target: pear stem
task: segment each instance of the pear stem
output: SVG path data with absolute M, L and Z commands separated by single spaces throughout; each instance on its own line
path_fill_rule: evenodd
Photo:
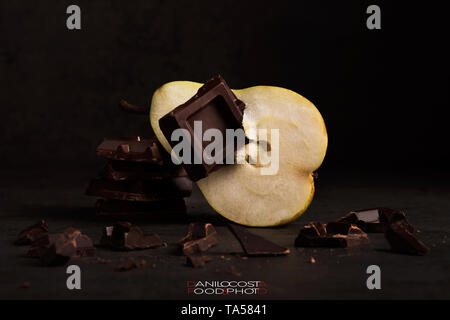
M 141 114 L 148 114 L 149 111 L 148 108 L 140 106 L 136 106 L 130 103 L 123 99 L 121 99 L 119 103 L 120 108 L 125 111 L 130 113 Z

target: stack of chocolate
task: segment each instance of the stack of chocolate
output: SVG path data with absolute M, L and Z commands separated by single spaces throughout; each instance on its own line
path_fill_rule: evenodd
M 113 216 L 124 216 L 147 215 L 163 217 L 175 214 L 184 214 L 186 210 L 184 198 L 190 196 L 192 189 L 192 183 L 183 168 L 172 163 L 170 156 L 163 149 L 155 137 L 144 137 L 137 136 L 131 137 L 104 139 L 97 148 L 97 155 L 106 158 L 108 162 L 97 178 L 92 179 L 86 191 L 86 195 L 98 197 L 96 206 L 98 215 Z

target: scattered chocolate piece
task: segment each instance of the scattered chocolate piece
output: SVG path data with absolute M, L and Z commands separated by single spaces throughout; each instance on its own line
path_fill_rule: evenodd
M 393 251 L 396 252 L 409 254 L 416 255 L 424 255 L 428 253 L 430 249 L 421 241 L 413 235 L 411 231 L 407 222 L 403 221 L 397 221 L 389 225 L 385 233 L 385 237 L 389 243 Z
M 105 179 L 93 179 L 88 187 L 86 191 L 86 195 L 99 197 L 107 199 L 134 201 L 149 201 L 167 200 L 177 198 L 188 197 L 192 191 L 192 181 L 186 177 L 177 177 L 164 179 L 153 182 L 145 181 L 112 181 Z
M 246 254 L 250 256 L 269 255 L 286 255 L 290 253 L 289 249 L 278 245 L 258 235 L 256 235 L 250 232 L 245 228 L 236 224 L 231 224 L 231 222 L 228 226 L 239 241 Z
M 319 222 L 311 222 L 303 227 L 300 231 L 295 241 L 295 246 L 300 247 L 327 247 L 331 248 L 340 247 L 351 247 L 369 243 L 369 240 L 367 234 L 357 227 L 348 223 L 333 222 L 326 225 Z
M 111 160 L 118 160 L 138 162 L 145 162 L 162 165 L 165 163 L 171 163 L 169 157 L 165 156 L 165 152 L 159 143 L 156 137 L 145 137 L 137 136 L 135 137 L 126 137 L 110 139 L 104 139 L 96 149 L 98 155 Z
M 196 222 L 190 224 L 189 227 L 188 234 L 183 238 L 179 242 L 182 248 L 182 253 L 187 256 L 192 255 L 196 253 L 203 252 L 207 251 L 209 248 L 218 244 L 218 238 L 217 233 L 213 225 L 209 223 Z
M 33 242 L 30 248 L 26 254 L 27 257 L 37 258 L 41 258 L 41 264 L 48 266 L 65 265 L 72 257 L 92 257 L 96 255 L 96 250 L 91 239 L 86 235 L 83 234 L 78 230 L 71 227 L 66 229 L 63 233 L 51 234 L 46 235 Z
M 127 217 L 141 217 L 145 216 L 171 219 L 175 217 L 180 218 L 186 216 L 186 206 L 183 198 L 169 200 L 149 202 L 133 201 L 110 200 L 98 199 L 96 203 L 96 214 L 99 216 L 104 216 L 120 218 Z
M 76 255 L 76 245 L 75 240 L 68 235 L 63 233 L 58 235 L 54 243 L 50 244 L 48 248 L 44 251 L 40 259 L 41 264 L 45 266 L 56 266 L 65 265 L 70 259 L 72 257 Z
M 186 265 L 189 266 L 196 268 L 200 268 L 205 266 L 204 265 L 208 262 L 212 261 L 212 259 L 210 257 L 201 255 L 188 255 L 186 258 Z
M 77 235 L 75 239 L 76 249 L 75 257 L 94 257 L 96 254 L 96 249 L 94 246 L 93 242 L 87 235 L 79 233 L 81 234 Z
M 17 245 L 27 245 L 31 244 L 35 241 L 42 237 L 46 236 L 48 233 L 48 226 L 45 220 L 41 220 L 36 223 L 26 228 L 19 233 L 18 238 L 13 242 Z
M 20 288 L 29 288 L 31 287 L 31 283 L 27 281 L 25 282 L 23 282 L 20 286 Z
M 218 75 L 205 83 L 191 99 L 174 109 L 159 120 L 159 124 L 162 131 L 170 144 L 174 147 L 178 142 L 170 140 L 173 131 L 180 128 L 187 130 L 191 138 L 191 152 L 192 158 L 190 164 L 182 164 L 189 176 L 195 181 L 205 177 L 213 171 L 221 167 L 226 161 L 226 149 L 232 147 L 224 145 L 221 150 L 216 150 L 220 155 L 223 164 L 216 163 L 208 164 L 204 162 L 202 157 L 204 148 L 208 143 L 203 141 L 195 136 L 194 128 L 195 122 L 200 122 L 202 126 L 200 134 L 212 128 L 222 131 L 224 138 L 226 129 L 237 129 L 242 128 L 243 111 L 246 105 L 236 97 L 222 77 Z M 233 144 L 234 148 L 233 154 L 240 146 L 239 143 L 243 143 L 238 140 L 238 144 Z M 202 159 L 194 159 L 195 155 L 201 155 Z
M 111 226 L 104 227 L 102 237 L 100 241 L 100 245 L 107 246 L 117 250 L 127 250 L 125 251 L 133 250 L 154 248 L 163 246 L 160 237 L 156 234 L 145 234 L 139 227 L 135 226 L 128 222 L 118 222 Z
M 414 228 L 407 222 L 406 218 L 406 214 L 402 211 L 392 209 L 383 207 L 378 207 L 378 208 L 359 210 L 350 212 L 346 215 L 338 220 L 338 222 L 348 222 L 356 225 L 360 228 L 365 232 L 370 233 L 383 233 L 387 228 L 390 224 L 399 221 L 404 221 L 406 226 L 410 232 L 414 232 Z
M 114 271 L 119 272 L 123 272 L 138 268 L 144 267 L 146 265 L 146 261 L 144 260 L 140 260 L 142 261 L 138 262 L 133 258 L 129 257 L 131 258 L 128 258 L 115 268 Z

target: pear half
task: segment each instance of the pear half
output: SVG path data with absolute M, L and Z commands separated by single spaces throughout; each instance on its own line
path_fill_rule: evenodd
M 210 205 L 220 214 L 231 221 L 248 226 L 274 226 L 287 223 L 299 217 L 307 208 L 312 200 L 314 192 L 314 182 L 312 174 L 321 164 L 325 156 L 328 141 L 326 128 L 322 116 L 312 103 L 300 95 L 287 89 L 269 86 L 256 86 L 240 90 L 233 90 L 236 96 L 246 104 L 243 120 L 243 125 L 246 135 L 254 129 L 275 129 L 279 129 L 279 159 L 278 172 L 273 175 L 261 175 L 261 165 L 245 162 L 241 164 L 227 165 L 212 173 L 196 183 Z M 151 102 L 150 119 L 151 125 L 158 139 L 169 153 L 171 148 L 159 126 L 159 119 L 195 95 L 202 84 L 188 81 L 176 81 L 165 84 L 155 91 Z

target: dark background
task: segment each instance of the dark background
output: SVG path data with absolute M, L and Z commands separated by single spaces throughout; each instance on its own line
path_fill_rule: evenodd
M 418 174 L 430 171 L 448 171 L 447 124 L 444 114 L 449 105 L 449 57 L 446 11 L 439 4 L 415 5 L 408 2 L 374 2 L 382 6 L 382 30 L 366 29 L 366 7 L 373 2 L 355 1 L 78 1 L 82 11 L 82 30 L 70 31 L 66 28 L 66 8 L 72 1 L 2 1 L 0 5 L 0 77 L 2 121 L 0 142 L 2 168 L 43 167 L 77 168 L 96 163 L 95 147 L 102 137 L 144 133 L 149 130 L 147 118 L 124 115 L 117 107 L 117 102 L 123 97 L 138 105 L 149 105 L 153 92 L 164 83 L 175 80 L 205 81 L 216 73 L 222 74 L 233 89 L 258 85 L 273 85 L 289 88 L 303 95 L 316 105 L 324 117 L 329 132 L 329 150 L 321 171 L 391 171 Z
M 0 1 L 0 169 L 0 299 L 112 299 L 187 299 L 185 280 L 254 279 L 267 281 L 270 299 L 448 299 L 450 294 L 450 231 L 448 169 L 448 127 L 449 87 L 448 11 L 438 1 L 419 4 L 403 1 L 198 1 L 173 0 L 105 1 Z M 147 117 L 127 114 L 117 108 L 122 97 L 137 105 L 149 105 L 153 91 L 166 82 L 176 80 L 205 81 L 216 73 L 221 73 L 233 89 L 259 85 L 274 85 L 292 89 L 312 101 L 323 115 L 329 133 L 329 148 L 317 181 L 314 200 L 304 215 L 294 222 L 279 228 L 252 228 L 254 232 L 291 249 L 291 255 L 284 257 L 256 257 L 243 260 L 240 245 L 229 231 L 224 220 L 209 207 L 197 188 L 187 201 L 188 215 L 184 221 L 162 222 L 149 218 L 135 222 L 147 232 L 157 233 L 170 245 L 166 248 L 125 253 L 98 248 L 98 256 L 112 260 L 112 264 L 104 265 L 87 260 L 75 261 L 83 270 L 82 291 L 67 291 L 65 268 L 46 269 L 24 256 L 26 248 L 11 245 L 19 231 L 39 219 L 46 219 L 52 232 L 59 232 L 70 226 L 79 228 L 97 242 L 106 222 L 95 216 L 94 199 L 83 195 L 86 185 L 106 163 L 95 155 L 95 147 L 104 137 L 143 134 L 151 132 Z M 406 211 L 410 222 L 422 232 L 417 235 L 432 249 L 425 258 L 392 253 L 382 234 L 370 235 L 370 246 L 352 249 L 322 250 L 294 247 L 294 240 L 300 228 L 310 220 L 331 221 L 352 210 L 377 206 L 386 206 Z M 220 245 L 209 252 L 214 259 L 202 270 L 184 266 L 184 257 L 175 254 L 178 240 L 186 234 L 188 222 L 197 220 L 213 222 L 220 237 Z M 82 31 L 69 31 L 66 27 L 66 7 L 75 2 L 82 9 Z M 128 255 L 146 259 L 149 267 L 118 274 L 112 270 Z M 365 284 L 367 265 L 378 264 L 382 270 L 382 290 L 368 290 Z M 369 4 L 379 4 L 382 12 L 382 30 L 368 30 L 366 9 Z M 32 284 L 27 290 L 19 287 L 25 280 Z M 233 265 L 241 276 L 229 271 Z

